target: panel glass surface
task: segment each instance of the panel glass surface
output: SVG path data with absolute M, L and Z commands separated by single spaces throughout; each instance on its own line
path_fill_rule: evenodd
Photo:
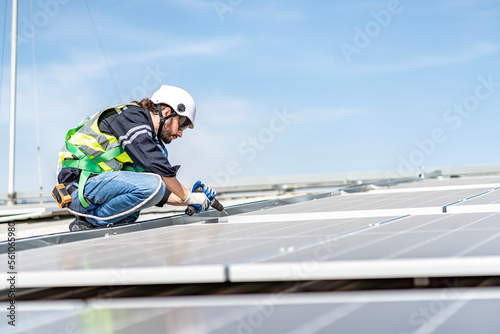
M 181 266 L 217 265 L 220 272 L 234 264 L 259 263 L 301 262 L 310 259 L 318 261 L 373 260 L 487 256 L 500 256 L 500 213 L 470 213 L 356 218 L 328 219 L 306 219 L 298 221 L 279 221 L 256 223 L 235 223 L 201 224 L 171 226 L 148 230 L 23 251 L 17 253 L 17 270 L 21 273 L 37 273 L 50 272 L 57 287 L 58 271 L 84 270 L 86 274 L 92 275 L 92 270 L 113 270 L 125 268 L 165 268 Z M 485 189 L 467 189 L 351 194 L 320 199 L 257 212 L 254 214 L 262 216 L 283 213 L 291 214 L 353 210 L 385 209 L 442 206 L 483 193 Z M 7 253 L 0 256 L 1 267 L 6 273 Z M 472 200 L 500 195 L 500 191 L 493 191 Z M 416 184 L 425 185 L 425 181 Z M 252 214 L 244 215 L 251 218 Z
M 364 210 L 398 209 L 405 208 L 442 207 L 468 198 L 483 193 L 486 189 L 462 189 L 458 190 L 445 190 L 414 192 L 393 193 L 389 192 L 385 193 L 372 193 L 348 194 L 320 199 L 308 202 L 294 204 L 251 213 L 243 214 L 247 215 L 278 214 L 292 213 L 349 211 Z
M 296 262 L 313 256 L 319 247 L 331 250 L 328 254 L 321 257 L 321 261 L 349 260 L 423 258 L 482 256 L 500 256 L 500 213 L 471 213 L 469 214 L 450 214 L 413 216 L 400 219 L 347 236 L 333 239 L 326 243 L 319 243 L 313 247 L 281 255 L 267 260 L 263 258 L 262 262 Z
M 38 249 L 28 250 L 17 253 L 19 271 L 39 271 L 54 270 L 130 268 L 216 264 L 225 264 L 272 256 L 304 244 L 314 243 L 328 237 L 367 227 L 391 218 L 373 218 L 339 219 L 299 222 L 278 222 L 262 224 L 214 224 L 173 226 L 97 239 L 88 240 Z M 7 263 L 6 254 L 0 256 L 0 262 L 4 267 Z
M 498 288 L 476 289 L 462 289 L 446 288 L 423 292 L 417 291 L 404 292 L 400 291 L 325 293 L 287 295 L 283 294 L 266 294 L 250 296 L 224 296 L 128 299 L 124 300 L 91 301 L 87 304 L 68 301 L 72 309 L 61 311 L 60 307 L 52 307 L 62 302 L 37 303 L 37 308 L 31 308 L 30 303 L 19 302 L 19 311 L 24 317 L 20 318 L 13 333 L 65 333 L 69 331 L 81 333 L 114 333 L 127 334 L 147 332 L 152 333 L 304 333 L 490 333 L 500 332 L 500 319 L 497 315 L 500 304 Z M 1 303 L 0 316 L 6 318 L 5 303 Z M 3 321 L 0 325 L 0 332 L 5 332 L 7 324 Z M 36 319 L 36 323 L 29 320 Z

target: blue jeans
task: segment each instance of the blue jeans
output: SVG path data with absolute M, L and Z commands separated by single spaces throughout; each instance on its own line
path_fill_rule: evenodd
M 72 196 L 72 201 L 69 208 L 74 211 L 102 218 L 106 218 L 130 211 L 128 214 L 104 220 L 102 219 L 85 217 L 87 221 L 96 226 L 105 226 L 111 223 L 132 223 L 138 219 L 140 210 L 153 206 L 161 200 L 165 193 L 166 189 L 165 185 L 161 178 L 155 174 L 131 172 L 127 171 L 116 171 L 112 172 L 105 172 L 87 180 L 84 190 L 84 196 L 91 206 L 84 209 L 79 200 L 78 194 L 78 190 L 73 191 Z M 153 195 L 159 188 L 159 190 L 153 197 Z

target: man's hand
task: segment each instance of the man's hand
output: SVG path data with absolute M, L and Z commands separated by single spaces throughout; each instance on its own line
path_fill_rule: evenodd
M 209 200 L 211 200 L 216 197 L 216 193 L 210 186 L 206 185 L 200 181 L 197 181 L 193 186 L 192 191 L 193 193 L 197 191 L 195 190 L 200 187 L 201 188 L 202 188 L 201 192 L 205 194 Z
M 190 192 L 186 200 L 182 201 L 186 204 L 188 205 L 192 205 L 197 209 L 196 213 L 207 210 L 210 206 L 210 202 L 205 193 L 201 192 Z

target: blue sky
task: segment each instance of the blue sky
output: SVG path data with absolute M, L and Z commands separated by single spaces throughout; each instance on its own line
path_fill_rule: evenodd
M 196 100 L 198 112 L 194 130 L 185 131 L 184 137 L 173 142 L 169 148 L 171 164 L 182 164 L 178 177 L 188 186 L 198 179 L 217 186 L 245 177 L 309 174 L 377 170 L 405 170 L 411 167 L 452 166 L 499 163 L 500 122 L 500 2 L 493 0 L 310 1 L 188 0 L 135 1 L 87 0 L 90 16 L 84 0 L 33 0 L 34 30 L 30 25 L 30 1 L 20 1 L 19 14 L 16 180 L 16 191 L 36 190 L 38 185 L 34 81 L 31 40 L 34 36 L 43 188 L 52 190 L 58 152 L 64 142 L 64 134 L 82 119 L 110 105 L 151 95 L 161 84 L 176 85 L 189 91 Z M 6 158 L 0 166 L 0 192 L 7 192 L 9 93 L 10 17 L 8 20 L 4 54 L 0 119 L 0 154 Z M 2 1 L 0 12 L 3 21 L 5 10 Z

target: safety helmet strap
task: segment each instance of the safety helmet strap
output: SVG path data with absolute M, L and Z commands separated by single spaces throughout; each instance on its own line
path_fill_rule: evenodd
M 161 108 L 161 104 L 156 104 L 160 119 L 157 135 L 158 140 L 161 146 L 164 147 L 163 141 L 162 141 L 161 137 L 161 133 L 165 123 L 168 119 L 174 117 L 178 115 L 176 111 L 174 111 L 170 106 L 171 112 L 168 116 L 164 117 Z

